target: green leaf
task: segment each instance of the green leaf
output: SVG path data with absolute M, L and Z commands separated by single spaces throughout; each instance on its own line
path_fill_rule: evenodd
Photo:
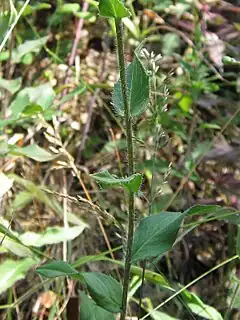
M 180 103 L 178 103 L 180 107 L 183 111 L 188 113 L 189 112 L 193 101 L 192 100 L 191 96 L 187 95 L 185 96 L 183 96 L 181 100 L 178 102 Z
M 122 295 L 122 289 L 120 284 L 113 278 L 104 274 L 97 272 L 91 272 L 87 273 L 81 273 L 86 283 L 88 291 L 93 299 L 97 304 L 97 305 L 110 312 L 117 313 L 121 311 Z
M 29 257 L 33 256 L 33 255 L 32 251 L 21 242 L 17 233 L 12 231 L 10 227 L 9 228 L 10 222 L 2 218 L 0 218 L 0 239 L 1 247 L 8 251 L 9 251 L 20 257 Z
M 127 148 L 127 143 L 125 139 L 121 139 L 114 141 L 110 141 L 105 144 L 101 151 L 104 153 L 106 152 L 113 153 L 116 151 L 116 146 L 118 150 L 118 151 L 123 150 Z
M 214 320 L 223 320 L 223 319 L 220 313 L 214 308 L 206 304 L 195 294 L 186 290 L 185 289 L 181 295 L 183 298 L 183 299 L 187 304 L 187 305 L 193 313 L 205 319 Z
M 64 14 L 72 14 L 80 10 L 80 5 L 77 3 L 67 3 L 62 5 L 57 9 L 57 13 Z
M 162 274 L 149 270 L 145 270 L 145 280 L 146 280 L 158 285 L 171 291 L 175 291 L 170 285 L 167 279 Z M 132 274 L 140 276 L 142 276 L 142 268 L 138 267 L 139 266 L 132 265 L 130 270 Z M 122 267 L 124 266 L 122 262 Z
M 9 0 L 10 10 L 11 14 L 10 23 L 12 24 L 16 18 L 18 13 L 17 12 L 17 11 L 14 5 L 13 0 Z
M 10 252 L 20 257 L 32 257 L 33 255 L 32 251 L 30 249 L 18 242 L 13 240 L 4 234 L 1 234 L 0 232 L 0 241 L 2 241 L 2 245 L 0 247 L 3 248 L 9 252 Z
M 51 8 L 51 4 L 45 3 L 39 3 L 35 5 L 32 5 L 28 4 L 23 13 L 23 17 L 24 16 L 30 15 L 37 11 L 44 10 L 52 9 Z
M 201 128 L 212 129 L 218 130 L 221 129 L 221 126 L 215 123 L 204 123 L 200 125 Z
M 225 220 L 237 225 L 240 224 L 240 215 L 234 208 L 230 208 L 226 207 L 226 208 L 218 206 L 219 205 L 195 205 L 185 211 L 186 215 L 190 216 L 201 215 L 207 215 L 207 218 L 212 217 L 214 217 L 219 220 Z
M 9 153 L 10 153 L 17 156 L 25 156 L 34 160 L 41 162 L 51 161 L 57 157 L 57 155 L 50 154 L 50 153 L 45 150 L 41 148 L 38 145 L 34 144 L 33 144 L 26 147 L 18 148 L 20 147 L 15 147 L 15 146 L 11 148 Z
M 15 198 L 12 204 L 12 207 L 14 211 L 18 211 L 22 209 L 33 200 L 34 196 L 32 193 L 25 191 L 21 191 L 23 192 L 18 193 Z
M 25 108 L 27 106 L 30 104 L 30 100 L 28 95 L 25 90 L 20 91 L 10 105 L 9 110 L 10 108 L 11 116 L 10 120 L 13 119 L 17 120 L 18 119 Z
M 7 32 L 10 25 L 10 23 L 11 15 L 9 11 L 8 13 L 4 14 L 6 13 L 0 13 L 0 43 L 2 42 L 6 33 Z
M 44 37 L 43 37 L 36 40 L 29 40 L 18 46 L 17 48 L 12 50 L 12 53 L 11 58 L 13 63 L 20 63 L 25 55 L 29 53 L 39 53 L 42 47 L 46 44 L 48 40 L 48 36 Z M 0 53 L 0 61 L 4 61 L 9 59 L 10 56 L 9 51 L 5 51 L 5 52 Z
M 100 0 L 99 5 L 99 10 L 100 14 L 102 17 L 113 18 L 118 19 L 116 18 L 121 18 L 128 17 L 131 15 L 129 10 L 125 7 L 122 1 L 118 0 Z
M 111 313 L 104 309 L 100 307 L 91 299 L 84 293 L 82 292 L 80 292 L 80 300 L 81 298 L 80 307 L 80 319 L 83 320 L 115 320 L 115 318 L 112 313 Z
M 237 253 L 240 258 L 240 225 L 238 225 L 238 229 L 237 240 Z
M 240 288 L 239 290 L 240 281 L 238 275 L 236 275 L 235 271 L 233 271 L 229 273 L 228 282 L 229 280 L 229 288 L 227 297 L 226 301 L 228 306 L 232 305 L 231 306 L 231 310 L 236 309 L 240 309 Z
M 94 12 L 88 12 L 90 11 L 85 12 L 79 11 L 81 12 L 75 12 L 74 15 L 76 17 L 81 18 L 85 20 L 87 20 L 92 23 L 94 23 L 95 22 L 97 17 L 96 14 L 92 13 Z
M 53 278 L 61 276 L 74 276 L 79 274 L 80 273 L 71 266 L 71 265 L 66 262 L 62 261 L 56 261 L 54 262 L 40 266 L 41 267 L 36 268 L 37 273 L 48 278 Z
M 220 209 L 212 214 L 214 218 L 215 216 L 219 221 L 224 220 L 232 223 L 238 225 L 240 224 L 240 215 L 236 209 L 232 208 L 220 208 Z
M 33 104 L 26 106 L 24 110 L 23 111 L 23 115 L 29 117 L 31 117 L 32 116 L 43 112 L 43 108 L 41 106 Z
M 162 212 L 159 214 L 150 216 L 142 219 L 134 234 L 132 254 L 132 262 L 136 262 L 140 260 L 148 259 L 154 257 L 159 256 L 164 253 L 171 249 L 174 243 L 182 221 L 186 213 L 170 212 Z
M 45 110 L 52 106 L 54 100 L 56 95 L 50 83 L 45 83 L 35 87 L 31 87 L 27 88 L 24 89 L 27 94 L 28 94 L 31 104 L 35 104 L 40 106 Z
M 24 55 L 21 61 L 24 65 L 28 65 L 32 64 L 34 59 L 34 55 L 31 53 L 26 53 L 28 54 Z
M 127 85 L 129 94 L 128 99 L 130 106 L 130 111 L 132 116 L 138 116 L 144 112 L 148 106 L 149 100 L 150 85 L 149 84 L 149 76 L 142 63 L 140 59 L 138 58 L 137 53 L 140 49 L 135 49 L 135 56 L 133 62 L 128 65 L 127 70 Z M 117 114 L 124 117 L 124 105 L 121 88 L 120 78 L 114 86 L 112 100 L 114 108 Z
M 0 266 L 0 275 L 1 273 L 0 282 L 0 294 L 4 292 L 6 290 L 14 285 L 16 281 L 17 281 L 24 278 L 26 273 L 34 264 L 38 263 L 37 259 L 27 258 L 18 261 L 10 260 L 9 259 L 3 262 Z
M 166 33 L 163 37 L 162 39 L 163 45 L 162 51 L 164 56 L 171 56 L 174 52 L 175 54 L 176 49 L 180 46 L 180 38 L 178 34 L 174 33 Z
M 10 106 L 10 109 L 13 115 L 19 115 L 25 108 L 31 104 L 37 105 L 41 107 L 44 111 L 45 110 L 52 106 L 55 97 L 55 93 L 52 87 L 49 83 L 45 83 L 35 87 L 27 87 L 20 91 Z
M 0 157 L 6 156 L 7 155 L 9 151 L 9 147 L 7 142 L 3 140 L 1 141 L 0 139 Z
M 122 261 L 117 260 L 113 260 L 105 256 L 108 252 L 106 253 L 93 256 L 85 256 L 81 257 L 76 261 L 73 264 L 74 267 L 79 267 L 87 263 L 94 261 L 107 261 L 118 265 L 122 268 L 124 268 L 124 262 Z M 145 280 L 147 280 L 162 287 L 166 288 L 172 291 L 176 291 L 172 288 L 171 288 L 169 283 L 165 277 L 161 274 L 149 270 L 145 270 Z M 131 273 L 140 277 L 142 276 L 142 268 L 132 265 L 131 268 Z
M 77 279 L 86 283 L 89 292 L 91 296 L 98 305 L 103 308 L 111 312 L 119 312 L 121 308 L 122 292 L 120 284 L 116 280 L 109 276 L 99 273 L 80 273 L 69 264 L 63 261 L 57 261 L 41 266 L 36 269 L 37 273 L 48 278 L 53 278 L 61 276 L 69 276 L 75 279 Z
M 97 173 L 91 175 L 99 184 L 102 188 L 118 187 L 122 187 L 129 191 L 130 192 L 138 192 L 142 182 L 142 175 L 137 173 L 125 178 L 119 178 L 109 173 L 108 170 L 104 170 Z
M 222 60 L 224 64 L 229 65 L 240 65 L 240 61 L 238 61 L 235 59 L 229 56 L 224 56 Z
M 46 83 L 35 87 L 27 87 L 20 91 L 12 102 L 9 107 L 11 114 L 10 118 L 0 121 L 0 128 L 17 121 L 23 113 L 24 117 L 34 115 L 40 112 L 43 112 L 49 109 L 52 105 L 55 98 L 55 93 L 50 84 Z
M 82 85 L 78 87 L 69 93 L 64 96 L 59 102 L 55 104 L 56 107 L 70 100 L 75 96 L 76 96 L 83 94 L 86 90 L 86 86 L 84 85 Z
M 1 218 L 0 221 L 1 221 L 0 226 L 0 234 L 7 236 L 13 240 L 17 242 L 20 242 L 17 235 L 16 235 L 10 230 L 9 225 L 9 221 L 6 220 Z
M 5 89 L 11 93 L 12 94 L 16 93 L 21 87 L 22 83 L 22 79 L 20 76 L 19 78 L 12 80 L 8 80 L 1 78 L 0 79 L 0 87 Z
M 213 214 L 214 213 L 218 210 L 222 208 L 221 207 L 217 205 L 196 205 L 190 208 L 189 208 L 185 211 L 186 215 L 190 216 L 197 215 Z
M 44 245 L 54 244 L 75 239 L 77 237 L 82 233 L 86 226 L 87 225 L 81 225 L 83 226 L 71 227 L 67 228 L 61 227 L 50 227 L 43 231 L 39 233 L 31 232 L 27 232 L 23 234 L 20 236 L 20 240 L 26 245 L 32 245 L 30 246 L 40 247 Z

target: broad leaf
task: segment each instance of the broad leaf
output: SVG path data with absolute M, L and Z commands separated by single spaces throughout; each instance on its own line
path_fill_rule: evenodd
M 11 114 L 10 120 L 17 120 L 26 107 L 30 104 L 30 100 L 28 95 L 24 88 L 23 90 L 22 90 L 18 93 L 16 97 L 12 102 L 9 107 Z M 4 124 L 0 126 L 2 126 L 5 124 L 3 123 Z M 7 120 L 9 119 L 4 119 Z
M 9 80 L 1 78 L 0 79 L 0 88 L 4 88 L 5 89 L 12 94 L 16 93 L 21 87 L 22 83 L 22 78 L 20 77 L 18 78 L 13 80 Z
M 91 296 L 97 304 L 101 307 L 111 312 L 117 313 L 121 311 L 122 290 L 120 284 L 113 278 L 109 276 L 99 273 L 95 272 L 89 273 L 80 273 L 69 264 L 63 261 L 56 261 L 39 267 L 35 270 L 40 274 L 48 278 L 53 278 L 61 276 L 69 276 L 75 279 L 77 279 L 86 283 L 89 292 Z
M 99 11 L 101 16 L 111 18 L 116 18 L 114 19 L 128 17 L 131 15 L 129 10 L 126 8 L 121 0 L 100 0 L 99 5 Z
M 35 259 L 29 258 L 28 258 L 16 261 L 12 260 L 7 260 L 3 262 L 0 266 L 0 275 L 1 273 L 0 282 L 0 294 L 2 293 L 9 288 L 12 287 L 15 282 L 19 280 L 24 278 L 26 273 L 34 264 L 38 263 L 39 262 Z
M 215 205 L 196 205 L 190 208 L 185 211 L 186 215 L 190 216 L 197 215 L 213 214 L 214 213 L 222 207 Z
M 66 262 L 62 261 L 57 261 L 47 264 L 41 266 L 36 269 L 37 273 L 38 273 L 48 278 L 53 278 L 61 276 L 74 276 L 79 274 L 80 273 L 71 266 L 71 265 Z
M 20 236 L 20 240 L 26 245 L 32 245 L 30 246 L 40 247 L 44 245 L 55 244 L 65 241 L 73 240 L 74 239 L 80 235 L 83 231 L 85 229 L 86 225 L 83 224 L 82 226 L 72 227 L 67 228 L 61 227 L 50 227 L 46 229 L 46 230 L 39 233 L 31 232 L 27 232 L 23 234 Z
M 87 263 L 94 261 L 107 261 L 118 265 L 122 268 L 124 268 L 124 261 L 114 260 L 111 259 L 105 256 L 108 252 L 106 253 L 93 256 L 85 256 L 78 258 L 73 265 L 75 267 L 79 267 Z M 145 280 L 147 280 L 162 287 L 166 288 L 172 291 L 176 291 L 172 288 L 171 288 L 169 283 L 165 277 L 161 274 L 149 270 L 145 270 Z M 142 276 L 142 268 L 138 267 L 139 266 L 132 265 L 130 270 L 133 275 L 136 275 L 140 277 Z
M 41 162 L 51 161 L 57 157 L 57 155 L 50 154 L 49 152 L 43 149 L 37 145 L 35 144 L 33 144 L 26 147 L 18 148 L 20 147 L 12 147 L 10 151 L 11 154 L 18 156 L 25 156 L 34 160 Z
M 186 213 L 170 212 L 161 212 L 160 214 L 152 215 L 146 218 L 142 219 L 134 234 L 132 254 L 132 262 L 136 262 L 140 260 L 148 259 L 154 257 L 159 256 L 164 253 L 171 249 L 174 243 L 182 221 Z
M 81 292 L 80 295 L 80 319 L 83 320 L 115 320 L 115 318 L 113 315 L 113 314 L 102 308 L 97 305 L 96 304 L 93 300 L 88 297 L 85 293 Z
M 25 55 L 31 53 L 39 53 L 39 52 L 43 46 L 47 43 L 48 39 L 48 36 L 44 37 L 43 37 L 36 40 L 29 40 L 20 45 L 15 49 L 12 50 L 11 58 L 13 63 L 20 63 Z M 10 55 L 9 51 L 5 51 L 5 52 L 0 53 L 0 61 L 4 61 L 9 59 Z
M 88 273 L 81 273 L 86 283 L 88 291 L 93 299 L 97 304 L 99 306 L 109 311 L 110 312 L 117 313 L 121 311 L 122 295 L 122 289 L 120 284 L 113 278 L 104 274 L 97 272 L 90 272 Z
M 210 306 L 203 304 L 205 305 L 201 305 L 192 303 L 187 303 L 188 308 L 195 314 L 205 319 L 214 320 L 223 320 L 223 318 L 219 312 L 214 308 Z
M 13 101 L 10 106 L 10 110 L 13 117 L 17 119 L 24 110 L 31 105 L 37 106 L 41 107 L 40 112 L 41 110 L 43 111 L 51 107 L 53 103 L 55 97 L 55 93 L 50 84 L 46 83 L 35 87 L 27 87 L 22 90 L 18 93 L 16 97 Z
M 46 83 L 35 87 L 27 87 L 22 90 L 18 92 L 15 98 L 11 103 L 9 109 L 11 114 L 9 118 L 0 120 L 0 129 L 7 125 L 15 123 L 21 117 L 28 117 L 42 113 L 45 118 L 49 117 L 49 115 L 51 119 L 51 112 L 51 107 L 55 98 L 55 93 L 50 84 Z
M 149 83 L 149 76 L 142 63 L 138 57 L 135 50 L 135 56 L 133 61 L 127 68 L 127 79 L 128 95 L 128 99 L 130 106 L 130 111 L 132 116 L 138 116 L 146 110 L 149 102 L 149 94 L 150 90 Z M 113 94 L 112 99 L 114 108 L 117 114 L 124 117 L 124 104 L 123 100 L 121 87 L 121 83 L 120 78 L 114 86 Z
M 43 110 L 49 109 L 48 108 L 52 105 L 56 94 L 55 93 L 50 84 L 51 83 L 46 83 L 33 87 L 25 88 L 24 90 L 28 95 L 31 103 L 34 104 L 41 106 Z
M 223 320 L 223 319 L 220 313 L 214 308 L 206 304 L 195 294 L 186 290 L 184 290 L 182 294 L 183 299 L 187 304 L 187 305 L 193 313 L 205 319 L 214 320 Z
M 126 189 L 130 192 L 138 192 L 142 182 L 142 175 L 137 173 L 125 178 L 119 178 L 109 173 L 108 170 L 104 170 L 97 173 L 91 175 L 98 183 L 102 188 L 118 187 L 122 187 Z

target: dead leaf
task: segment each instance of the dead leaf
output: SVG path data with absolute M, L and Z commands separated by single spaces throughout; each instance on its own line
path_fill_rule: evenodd
M 41 303 L 46 309 L 50 309 L 54 304 L 56 300 L 56 294 L 52 291 L 49 291 L 41 293 L 40 297 Z

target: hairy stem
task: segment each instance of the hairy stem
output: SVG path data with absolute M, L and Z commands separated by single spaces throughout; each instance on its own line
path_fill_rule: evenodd
M 132 118 L 130 112 L 130 105 L 128 101 L 128 93 L 126 77 L 126 71 L 124 53 L 123 28 L 122 24 L 121 19 L 116 19 L 115 22 L 116 28 L 117 48 L 118 58 L 118 62 L 120 74 L 121 87 L 123 100 L 124 104 L 124 115 L 126 131 L 127 146 L 128 162 L 128 174 L 131 175 L 134 173 L 134 160 L 133 143 L 133 139 Z M 131 264 L 132 246 L 133 241 L 134 225 L 134 193 L 129 193 L 128 218 L 128 226 L 127 243 L 125 263 L 123 285 L 122 310 L 120 320 L 125 320 L 126 316 L 128 291 L 129 285 Z

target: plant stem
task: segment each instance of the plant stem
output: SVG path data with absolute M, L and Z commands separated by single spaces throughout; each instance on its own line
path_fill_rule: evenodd
M 130 111 L 130 105 L 128 99 L 128 93 L 126 77 L 126 71 L 124 53 L 123 28 L 122 24 L 121 19 L 115 19 L 117 44 L 118 62 L 120 74 L 121 88 L 124 105 L 124 115 L 126 131 L 127 146 L 128 162 L 128 175 L 132 175 L 134 172 L 134 159 L 133 142 L 133 138 L 132 119 Z M 130 276 L 131 262 L 132 248 L 134 228 L 134 193 L 129 193 L 128 216 L 128 224 L 127 245 L 126 252 L 124 273 L 123 286 L 122 309 L 120 320 L 125 320 L 126 316 L 127 306 L 127 301 Z
M 16 17 L 13 23 L 12 23 L 10 27 L 6 33 L 1 43 L 0 44 L 0 52 L 2 51 L 6 43 L 10 37 L 12 32 L 16 25 L 17 25 L 18 21 L 23 13 L 28 4 L 29 4 L 30 0 L 26 0 Z

